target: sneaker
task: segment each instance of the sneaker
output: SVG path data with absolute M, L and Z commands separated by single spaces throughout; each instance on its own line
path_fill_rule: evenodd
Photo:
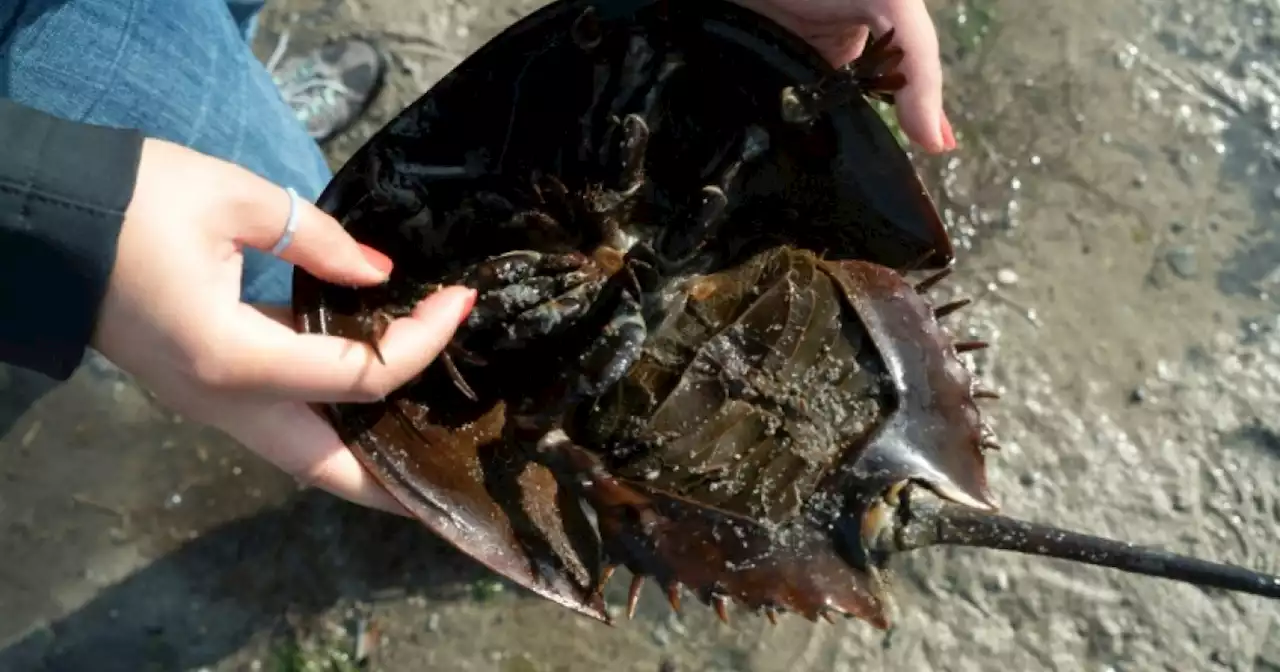
M 332 43 L 308 53 L 279 62 L 289 39 L 286 32 L 266 65 L 285 101 L 292 107 L 299 120 L 317 142 L 323 143 L 350 127 L 368 107 L 380 88 L 385 70 L 385 61 L 376 47 L 366 40 L 352 39 Z

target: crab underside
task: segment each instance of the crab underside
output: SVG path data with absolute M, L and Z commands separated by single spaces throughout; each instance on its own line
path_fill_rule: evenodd
M 298 269 L 294 303 L 301 329 L 375 343 L 383 327 L 439 286 L 462 283 L 480 291 L 476 306 L 438 362 L 382 403 L 331 405 L 327 416 L 370 472 L 425 525 L 495 571 L 561 605 L 608 621 L 601 590 L 617 565 L 632 570 L 631 610 L 643 577 L 654 577 L 677 607 L 684 588 L 725 616 L 729 601 L 768 614 L 789 610 L 813 618 L 849 615 L 887 626 L 883 565 L 891 553 L 936 542 L 1011 547 L 1009 529 L 1060 556 L 1142 572 L 1151 568 L 1125 549 L 1097 550 L 1102 541 L 1000 518 L 985 480 L 984 452 L 996 446 L 974 400 L 994 396 L 975 385 L 958 355 L 983 343 L 955 343 L 938 322 L 964 302 L 933 307 L 924 294 L 947 273 L 954 250 L 908 158 L 866 98 L 887 99 L 903 84 L 891 32 L 874 40 L 855 64 L 833 70 L 808 46 L 770 22 L 727 1 L 560 0 L 527 17 L 486 45 L 385 127 L 340 171 L 319 202 L 359 240 L 390 255 L 397 268 L 385 286 L 358 290 L 325 284 Z M 1258 574 L 1222 579 L 1216 566 L 1196 576 L 1215 585 L 1268 594 Z M 913 287 L 907 270 L 936 271 Z

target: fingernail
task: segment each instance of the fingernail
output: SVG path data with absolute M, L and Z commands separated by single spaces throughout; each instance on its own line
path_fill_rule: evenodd
M 932 133 L 928 132 L 927 125 L 923 126 L 923 130 L 919 133 L 922 137 L 916 141 L 925 151 L 931 154 L 936 154 L 946 151 L 946 140 L 943 128 L 945 122 L 939 122 Z
M 956 149 L 957 144 L 952 126 L 944 112 L 941 120 L 940 129 L 943 140 L 944 150 L 949 151 Z
M 369 264 L 383 276 L 389 276 L 394 266 L 393 262 L 389 257 L 374 249 L 363 244 L 358 244 L 360 250 L 364 258 Z
M 463 303 L 463 308 L 461 312 L 460 321 L 467 319 L 477 300 L 478 294 L 477 290 L 471 288 L 467 288 L 467 295 Z

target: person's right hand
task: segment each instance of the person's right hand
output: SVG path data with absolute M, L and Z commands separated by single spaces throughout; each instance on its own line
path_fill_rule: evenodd
M 235 165 L 160 140 L 146 140 L 134 195 L 126 214 L 115 263 L 91 345 L 153 392 L 161 402 L 192 420 L 214 426 L 300 480 L 357 503 L 406 514 L 366 472 L 324 419 L 310 409 L 307 403 L 378 400 L 423 371 L 443 349 L 474 303 L 474 291 L 459 287 L 445 289 L 420 302 L 411 316 L 392 322 L 379 344 L 385 366 L 366 344 L 330 336 L 297 333 L 290 312 L 261 310 L 240 301 L 243 247 L 270 250 L 282 234 L 290 206 L 287 191 Z M 385 281 L 392 264 L 384 255 L 357 243 L 334 219 L 300 198 L 298 228 L 292 243 L 280 256 L 324 280 L 358 287 Z
M 904 57 L 899 70 L 907 78 L 906 86 L 897 94 L 895 107 L 901 127 L 910 139 L 930 152 L 938 153 L 955 149 L 956 143 L 952 127 L 943 110 L 943 75 L 935 26 L 923 0 L 734 0 L 740 4 L 766 16 L 803 38 L 822 53 L 833 66 L 843 66 L 861 55 L 870 30 L 881 36 L 891 29 L 895 30 L 892 42 L 903 49 Z

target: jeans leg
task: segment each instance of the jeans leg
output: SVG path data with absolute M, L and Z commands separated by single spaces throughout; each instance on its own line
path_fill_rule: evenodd
M 242 36 L 247 44 L 251 44 L 257 31 L 259 15 L 265 4 L 265 0 L 224 0 Z
M 292 186 L 302 197 L 315 201 L 332 175 L 321 151 L 280 96 L 270 76 L 251 51 L 225 0 L 29 0 L 21 3 L 0 3 L 0 95 L 64 118 L 115 127 L 130 127 L 242 166 L 283 187 Z M 242 294 L 245 300 L 283 305 L 290 300 L 292 266 L 263 252 L 247 250 Z

